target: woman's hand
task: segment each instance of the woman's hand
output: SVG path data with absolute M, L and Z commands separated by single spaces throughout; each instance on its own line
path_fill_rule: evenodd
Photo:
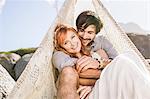
M 83 55 L 85 56 L 82 56 L 82 57 L 78 59 L 76 67 L 76 69 L 78 72 L 79 73 L 85 71 L 90 68 L 93 69 L 97 69 L 99 66 L 99 62 L 91 57 L 87 56 Z
M 80 85 L 77 91 L 78 94 L 79 92 L 80 99 L 84 99 L 88 97 L 89 94 L 92 90 L 92 86 L 84 86 Z

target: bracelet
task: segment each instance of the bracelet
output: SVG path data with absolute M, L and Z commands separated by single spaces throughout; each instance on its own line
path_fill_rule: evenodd
M 102 60 L 98 60 L 99 64 L 99 69 L 103 69 L 104 65 Z
M 104 64 L 102 60 L 100 60 L 100 68 L 103 68 L 104 66 Z

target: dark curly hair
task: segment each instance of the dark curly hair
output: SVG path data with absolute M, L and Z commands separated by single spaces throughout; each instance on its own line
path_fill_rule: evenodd
M 83 12 L 77 17 L 76 21 L 76 25 L 78 32 L 80 30 L 84 30 L 85 29 L 90 25 L 95 25 L 96 27 L 96 35 L 99 31 L 100 33 L 100 31 L 103 26 L 103 24 L 100 19 L 95 13 L 96 12 L 89 11 L 85 11 Z

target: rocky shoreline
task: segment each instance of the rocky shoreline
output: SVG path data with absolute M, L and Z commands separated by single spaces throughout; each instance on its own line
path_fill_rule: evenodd
M 27 48 L 25 49 L 20 49 L 12 51 L 6 52 L 0 52 L 0 63 L 9 73 L 14 80 L 17 80 L 23 71 L 25 67 L 29 61 L 33 54 L 36 50 L 38 48 Z

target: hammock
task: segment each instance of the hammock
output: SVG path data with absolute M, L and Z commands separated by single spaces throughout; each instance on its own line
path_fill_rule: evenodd
M 15 84 L 15 83 L 14 79 L 10 76 L 6 69 L 0 64 L 0 99 L 2 99 L 2 97 L 7 97 L 9 93 L 10 95 L 11 91 L 13 88 Z
M 59 23 L 69 24 L 72 25 L 74 24 L 75 4 L 78 3 L 77 0 L 66 0 L 63 5 L 58 14 L 54 22 L 51 26 L 48 32 L 44 38 L 38 49 L 36 51 L 30 60 L 25 69 L 19 78 L 16 83 L 9 83 L 12 85 L 8 87 L 6 91 L 8 95 L 8 99 L 55 99 L 56 97 L 56 90 L 55 83 L 54 79 L 55 75 L 53 66 L 51 62 L 51 59 L 53 51 L 53 33 L 55 26 Z M 128 51 L 134 51 L 138 55 L 137 57 L 142 64 L 144 64 L 150 70 L 149 65 L 145 60 L 141 53 L 139 52 L 135 46 L 127 36 L 125 33 L 118 25 L 105 8 L 99 0 L 92 0 L 92 3 L 94 7 L 94 11 L 98 14 L 102 21 L 104 25 L 102 32 L 104 32 L 106 37 L 108 38 L 118 52 L 118 53 L 122 53 Z M 85 9 L 88 10 L 92 10 L 90 9 Z M 14 86 L 13 88 L 11 87 Z

